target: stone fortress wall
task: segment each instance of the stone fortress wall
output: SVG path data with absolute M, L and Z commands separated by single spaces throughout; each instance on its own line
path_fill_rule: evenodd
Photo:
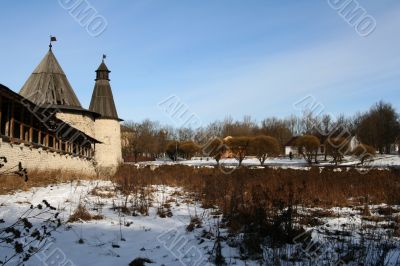
M 22 143 L 20 144 L 14 144 L 4 141 L 0 137 L 0 155 L 6 157 L 8 161 L 1 170 L 4 171 L 13 171 L 18 170 L 17 164 L 21 162 L 23 168 L 27 168 L 28 172 L 36 170 L 44 171 L 49 170 L 59 170 L 68 172 L 79 173 L 83 175 L 95 175 L 96 173 L 94 165 L 94 160 L 68 154 L 63 154 L 49 149 L 32 147 Z

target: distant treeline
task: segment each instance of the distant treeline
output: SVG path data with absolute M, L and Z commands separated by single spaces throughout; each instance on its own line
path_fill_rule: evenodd
M 277 140 L 282 152 L 284 146 L 293 136 L 310 135 L 319 137 L 322 143 L 330 137 L 356 136 L 361 143 L 371 146 L 380 153 L 388 153 L 392 150 L 394 145 L 400 145 L 400 115 L 390 103 L 378 102 L 365 112 L 360 112 L 352 116 L 341 115 L 334 117 L 327 114 L 316 114 L 306 109 L 301 116 L 292 115 L 285 118 L 270 117 L 258 122 L 246 115 L 242 121 L 236 121 L 229 117 L 221 121 L 216 121 L 196 129 L 183 127 L 177 128 L 162 125 L 158 122 L 152 121 L 147 119 L 141 122 L 128 121 L 123 124 L 122 131 L 123 153 L 125 158 L 130 157 L 135 160 L 141 157 L 148 159 L 154 159 L 166 153 L 169 146 L 179 143 L 193 142 L 201 146 L 216 138 L 224 139 L 228 136 L 239 137 L 271 136 Z

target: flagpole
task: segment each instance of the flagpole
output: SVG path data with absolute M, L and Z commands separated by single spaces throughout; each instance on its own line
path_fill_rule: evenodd
M 53 42 L 57 41 L 56 37 L 51 35 L 50 34 L 50 38 L 49 49 L 52 50 L 52 42 Z

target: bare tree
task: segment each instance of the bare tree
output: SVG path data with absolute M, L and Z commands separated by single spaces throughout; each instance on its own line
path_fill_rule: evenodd
M 194 155 L 200 151 L 200 147 L 192 141 L 183 141 L 185 142 L 181 142 L 179 146 L 181 148 L 179 149 L 185 157 L 187 159 L 189 159 Z
M 226 146 L 224 142 L 219 138 L 212 138 L 211 140 L 202 147 L 202 151 L 206 156 L 210 156 L 214 158 L 216 161 L 218 166 L 219 164 L 219 162 L 223 155 L 226 151 Z
M 261 127 L 259 131 L 260 134 L 271 136 L 277 139 L 279 143 L 280 147 L 283 147 L 285 143 L 287 143 L 292 136 L 293 138 L 293 134 L 292 130 L 294 130 L 293 127 L 296 127 L 295 123 L 297 123 L 293 120 L 284 120 L 274 117 L 270 118 L 267 118 L 261 122 Z
M 399 116 L 396 112 L 392 105 L 384 102 L 379 102 L 371 108 L 368 112 L 364 114 L 358 119 L 357 134 L 363 143 L 367 144 L 374 147 L 381 153 L 390 153 L 390 146 L 395 143 L 397 137 L 398 137 L 400 130 Z
M 299 149 L 299 153 L 303 155 L 304 159 L 310 164 L 314 163 L 313 162 L 317 163 L 317 157 L 318 151 L 320 147 L 320 140 L 316 137 L 312 135 L 306 135 L 299 137 L 296 141 L 296 145 Z
M 224 137 L 229 136 L 250 136 L 254 135 L 254 133 L 257 127 L 257 123 L 249 116 L 245 116 L 243 120 L 244 121 L 234 121 L 231 117 L 227 117 L 224 121 L 223 128 L 223 135 Z
M 352 154 L 360 159 L 360 164 L 363 165 L 366 159 L 371 158 L 374 156 L 375 156 L 376 152 L 374 148 L 368 145 L 363 144 L 360 144 L 353 150 Z
M 249 146 L 250 142 L 250 138 L 249 137 L 245 137 L 241 136 L 243 137 L 232 137 L 227 140 L 226 143 L 230 150 L 238 161 L 240 167 L 242 164 L 242 162 L 245 158 L 248 151 Z
M 177 141 L 171 141 L 167 144 L 166 149 L 166 153 L 171 160 L 176 161 L 177 161 L 178 157 L 181 153 L 180 148 L 180 143 Z
M 326 154 L 330 155 L 333 159 L 333 161 L 336 165 L 343 160 L 344 156 L 350 152 L 349 149 L 350 139 L 348 138 L 338 137 L 340 138 L 328 138 L 325 142 L 325 146 Z
M 249 150 L 249 154 L 256 156 L 260 162 L 261 165 L 264 165 L 264 163 L 268 156 L 275 156 L 279 155 L 280 148 L 279 145 L 278 141 L 274 138 L 270 136 L 266 136 L 260 135 L 262 136 L 257 136 L 251 139 L 250 141 Z

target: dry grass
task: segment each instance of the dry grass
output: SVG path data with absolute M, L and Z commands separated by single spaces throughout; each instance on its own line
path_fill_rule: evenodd
M 93 215 L 89 213 L 89 212 L 83 205 L 79 204 L 77 208 L 71 216 L 69 217 L 68 222 L 73 223 L 71 222 L 84 221 L 99 220 L 103 219 L 103 216 L 101 215 Z
M 116 193 L 105 188 L 103 188 L 95 187 L 95 189 L 94 187 L 90 193 L 91 195 L 100 197 L 101 198 L 112 198 L 116 196 Z
M 226 213 L 231 207 L 232 197 L 240 198 L 241 203 L 271 205 L 273 201 L 280 200 L 287 202 L 291 196 L 295 204 L 307 207 L 320 207 L 324 208 L 336 206 L 343 207 L 351 205 L 364 205 L 366 198 L 369 204 L 385 203 L 391 205 L 400 204 L 400 172 L 396 170 L 373 170 L 363 175 L 353 169 L 339 172 L 332 169 L 322 169 L 314 168 L 309 171 L 302 171 L 290 169 L 253 169 L 241 168 L 228 175 L 222 173 L 219 169 L 201 168 L 196 168 L 188 166 L 163 166 L 152 170 L 148 167 L 138 169 L 128 165 L 121 167 L 115 176 L 113 180 L 123 188 L 128 184 L 135 186 L 160 185 L 183 187 L 186 191 L 198 196 L 204 207 L 220 206 Z
M 137 194 L 138 189 L 155 185 L 164 185 L 176 187 L 182 187 L 192 202 L 200 202 L 203 208 L 218 208 L 222 214 L 221 226 L 227 227 L 230 233 L 243 233 L 244 257 L 260 254 L 262 244 L 267 237 L 273 246 L 279 247 L 286 243 L 291 243 L 295 237 L 305 232 L 301 225 L 316 226 L 322 224 L 321 217 L 332 217 L 334 213 L 322 210 L 317 210 L 311 215 L 301 215 L 297 209 L 304 207 L 324 209 L 334 207 L 346 207 L 350 205 L 362 206 L 367 202 L 371 204 L 400 204 L 400 194 L 398 190 L 400 186 L 400 174 L 394 170 L 372 170 L 366 174 L 361 174 L 355 170 L 343 171 L 335 171 L 331 168 L 327 169 L 312 168 L 309 172 L 290 169 L 255 169 L 241 168 L 228 175 L 216 168 L 199 168 L 179 165 L 171 166 L 163 166 L 153 169 L 149 167 L 138 168 L 127 165 L 120 168 L 113 180 L 119 189 L 125 193 Z M 195 230 L 196 224 L 192 222 L 188 225 L 187 231 Z
M 33 187 L 43 187 L 54 184 L 65 183 L 70 182 L 76 180 L 96 180 L 100 177 L 78 174 L 66 171 L 57 170 L 51 171 L 43 171 L 33 170 L 28 172 L 28 180 L 26 183 L 21 177 L 17 176 L 8 176 L 10 175 L 2 176 L 0 174 L 1 181 L 0 194 L 8 194 L 16 191 L 23 190 L 25 191 Z M 105 179 L 104 177 L 99 179 Z

